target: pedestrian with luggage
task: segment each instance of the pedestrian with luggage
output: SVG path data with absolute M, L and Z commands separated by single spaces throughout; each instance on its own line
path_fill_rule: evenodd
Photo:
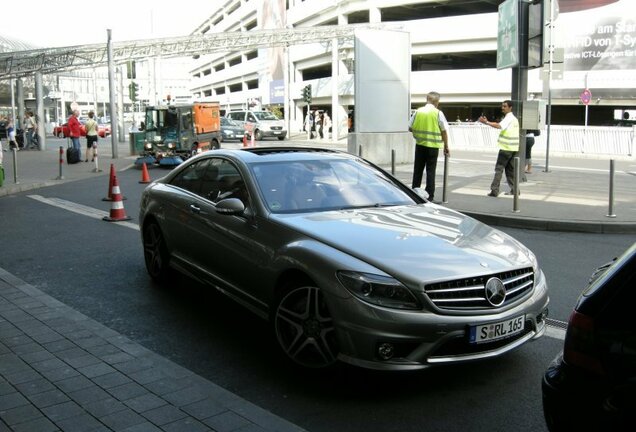
M 16 132 L 15 125 L 13 120 L 10 116 L 9 121 L 7 127 L 7 131 L 9 143 L 9 149 L 16 149 L 16 151 L 19 151 L 20 149 L 17 142 L 16 137 Z
M 79 115 L 79 110 L 73 110 L 71 115 L 68 120 L 69 135 L 72 143 L 72 148 L 77 150 L 72 152 L 72 153 L 76 154 L 77 161 L 81 161 L 81 149 L 80 144 L 81 128 L 81 124 L 78 119 Z M 76 159 L 74 155 L 73 160 Z
M 91 162 L 95 162 L 94 161 L 93 149 L 96 148 L 98 140 L 98 124 L 94 117 L 94 112 L 90 111 L 88 114 L 89 119 L 85 122 L 86 136 L 87 149 L 85 162 L 89 162 L 89 155 L 91 155 Z
M 504 118 L 499 122 L 491 122 L 483 115 L 479 118 L 479 122 L 500 130 L 499 136 L 497 142 L 500 149 L 497 158 L 494 177 L 491 186 L 491 190 L 487 195 L 493 197 L 498 197 L 502 174 L 505 170 L 506 179 L 511 191 L 506 193 L 506 195 L 514 195 L 514 167 L 513 162 L 518 153 L 519 145 L 519 134 L 520 132 L 518 119 L 513 115 L 513 102 L 510 100 L 504 100 L 501 107 Z

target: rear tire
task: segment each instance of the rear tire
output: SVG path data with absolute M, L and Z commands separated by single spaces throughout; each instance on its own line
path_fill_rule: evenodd
M 144 259 L 147 271 L 150 277 L 156 282 L 160 284 L 167 282 L 171 274 L 169 263 L 169 254 L 164 237 L 158 224 L 154 221 L 149 223 L 144 227 L 143 236 Z

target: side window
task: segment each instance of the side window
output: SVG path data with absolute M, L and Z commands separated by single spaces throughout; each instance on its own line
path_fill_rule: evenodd
M 212 201 L 216 201 L 220 193 L 219 178 L 219 167 L 223 161 L 220 159 L 216 159 L 211 159 L 206 169 L 202 179 L 200 193 L 201 196 Z
M 210 163 L 209 158 L 190 165 L 182 171 L 171 181 L 171 185 L 181 188 L 196 194 L 200 194 L 205 173 L 209 163 Z
M 255 123 L 257 121 L 255 116 L 250 111 L 247 116 L 247 121 Z
M 243 178 L 235 165 L 228 161 L 222 160 L 220 164 L 218 164 L 218 183 L 219 193 L 215 200 L 217 202 L 223 199 L 232 198 L 237 198 L 241 200 L 247 208 L 249 204 L 249 195 Z
M 192 127 L 192 114 L 193 113 L 189 112 L 187 113 L 183 113 L 182 118 L 182 123 L 181 128 L 182 126 L 182 131 L 189 131 Z

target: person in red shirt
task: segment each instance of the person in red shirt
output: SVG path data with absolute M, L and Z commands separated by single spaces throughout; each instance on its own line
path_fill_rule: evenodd
M 72 114 L 68 120 L 69 133 L 72 143 L 73 147 L 77 149 L 80 161 L 81 159 L 81 148 L 80 144 L 81 128 L 81 124 L 78 119 L 79 114 L 79 110 L 73 110 Z

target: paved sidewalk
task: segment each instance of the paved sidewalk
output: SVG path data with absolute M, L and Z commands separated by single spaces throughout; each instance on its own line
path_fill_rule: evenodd
M 158 355 L 63 304 L 0 268 L 0 431 L 30 432 L 77 431 L 124 431 L 128 432 L 173 431 L 193 432 L 204 431 L 265 431 L 298 432 L 302 429 Z

